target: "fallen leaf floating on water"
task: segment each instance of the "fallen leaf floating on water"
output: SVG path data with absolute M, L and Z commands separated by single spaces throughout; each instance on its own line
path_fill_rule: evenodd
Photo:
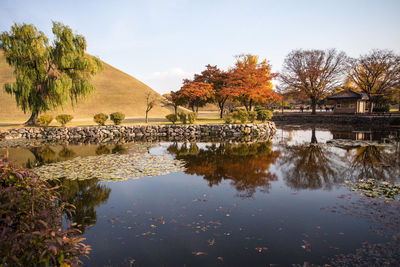
M 114 181 L 130 179 L 138 179 L 147 176 L 156 176 L 163 175 L 184 170 L 183 162 L 172 158 L 170 155 L 154 155 L 150 154 L 145 156 L 139 153 L 131 154 L 113 154 L 97 156 L 91 156 L 82 158 L 78 157 L 70 160 L 44 165 L 33 169 L 38 175 L 44 179 L 58 179 L 63 178 L 75 180 L 82 180 L 95 178 L 106 181 Z
M 267 251 L 269 249 L 266 247 L 257 247 L 254 249 L 260 253 L 264 251 Z
M 223 261 L 223 257 L 217 257 L 217 260 L 222 261 Z
M 195 199 L 191 202 L 206 202 L 209 200 L 205 199 Z
M 207 253 L 199 251 L 197 252 L 192 252 L 192 254 L 196 256 L 207 255 Z
M 207 241 L 210 247 L 211 246 L 215 245 L 215 239 L 211 239 L 207 240 Z

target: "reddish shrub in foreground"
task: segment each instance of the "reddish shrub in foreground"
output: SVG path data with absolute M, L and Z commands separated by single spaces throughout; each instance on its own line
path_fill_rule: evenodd
M 61 203 L 55 186 L 52 188 L 47 182 L 42 180 L 36 175 L 28 170 L 23 170 L 15 168 L 9 164 L 0 161 L 0 265 L 11 266 L 41 266 L 78 265 L 80 262 L 78 256 L 89 254 L 90 248 L 80 242 L 85 239 L 78 237 L 79 230 L 75 229 L 69 229 L 65 231 L 62 228 L 62 213 L 70 208 L 67 203 Z

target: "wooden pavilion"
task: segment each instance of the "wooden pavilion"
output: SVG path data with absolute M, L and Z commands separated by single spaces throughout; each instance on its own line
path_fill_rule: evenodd
M 333 103 L 334 107 L 333 112 L 339 114 L 345 114 L 366 113 L 366 106 L 368 98 L 366 94 L 349 89 L 342 91 L 337 93 L 331 96 L 327 97 L 327 100 L 332 103 Z

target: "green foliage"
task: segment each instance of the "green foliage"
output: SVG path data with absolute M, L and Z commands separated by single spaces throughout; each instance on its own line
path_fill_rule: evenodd
M 191 125 L 192 124 L 196 121 L 198 114 L 194 112 L 187 114 L 188 121 Z
M 242 124 L 246 123 L 248 120 L 249 116 L 247 112 L 248 111 L 243 110 L 239 110 L 238 112 L 238 116 L 237 114 L 239 120 Z
M 51 115 L 43 115 L 39 117 L 38 120 L 37 119 L 39 125 L 44 127 L 48 127 L 48 125 L 52 122 L 53 118 Z
M 38 114 L 58 107 L 68 102 L 75 103 L 82 97 L 87 95 L 95 90 L 90 78 L 102 69 L 102 62 L 97 58 L 86 54 L 86 40 L 82 35 L 74 34 L 70 28 L 58 22 L 53 22 L 53 28 L 54 40 L 51 46 L 48 39 L 43 32 L 37 30 L 33 25 L 23 24 L 14 24 L 11 28 L 10 32 L 2 32 L 0 35 L 0 48 L 4 50 L 4 54 L 8 64 L 14 68 L 14 74 L 17 80 L 12 84 L 5 84 L 5 91 L 14 96 L 18 106 L 25 112 L 29 111 L 33 113 L 29 122 L 35 124 Z
M 390 110 L 390 105 L 379 105 L 381 106 L 376 106 L 373 108 L 373 112 L 389 112 Z
M 111 114 L 110 115 L 110 119 L 113 121 L 115 125 L 120 125 L 121 123 L 125 118 L 125 114 L 124 114 L 120 112 L 116 112 Z
M 56 116 L 56 121 L 60 123 L 63 126 L 61 127 L 65 127 L 65 125 L 73 119 L 73 116 L 66 114 L 61 114 Z
M 168 114 L 167 116 L 166 114 L 166 119 L 174 124 L 175 124 L 178 119 L 178 116 L 175 114 Z
M 224 121 L 226 124 L 230 124 L 234 122 L 233 121 L 232 117 L 228 116 L 226 117 L 224 117 Z
M 188 118 L 187 113 L 183 112 L 178 112 L 178 116 L 180 121 L 184 124 L 188 124 L 187 123 Z
M 270 120 L 273 116 L 273 113 L 271 111 L 267 110 L 258 110 L 257 113 L 257 119 L 263 122 Z
M 106 121 L 107 121 L 108 117 L 109 116 L 103 113 L 99 113 L 94 116 L 94 122 L 95 122 L 100 126 L 104 126 Z
M 257 116 L 257 112 L 255 111 L 249 111 L 248 114 L 248 118 L 251 123 L 252 123 L 256 120 Z
M 89 254 L 90 248 L 80 242 L 85 239 L 78 237 L 79 230 L 70 228 L 64 231 L 62 226 L 63 210 L 70 213 L 73 211 L 68 204 L 62 202 L 57 191 L 53 188 L 45 181 L 41 179 L 35 174 L 27 170 L 19 170 L 7 164 L 0 161 L 0 202 L 1 204 L 0 215 L 0 259 L 1 265 L 8 266 L 47 266 L 76 265 L 80 263 L 78 256 Z

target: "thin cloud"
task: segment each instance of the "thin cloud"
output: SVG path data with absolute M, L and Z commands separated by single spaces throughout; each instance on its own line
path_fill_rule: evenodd
M 195 73 L 188 72 L 179 67 L 175 67 L 165 71 L 157 71 L 150 74 L 139 74 L 133 75 L 137 78 L 161 94 L 167 93 L 173 91 L 179 90 L 182 85 L 182 80 L 186 78 L 192 78 Z

